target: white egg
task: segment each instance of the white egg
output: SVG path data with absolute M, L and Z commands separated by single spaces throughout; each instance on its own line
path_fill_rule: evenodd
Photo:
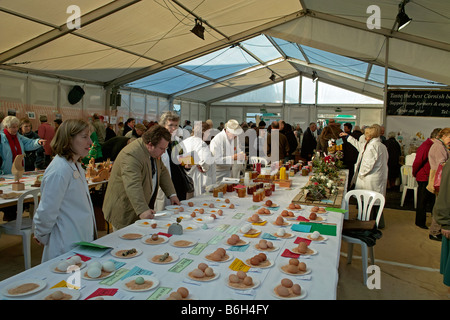
M 241 228 L 241 231 L 244 233 L 246 233 L 252 229 L 252 226 L 249 224 L 247 224 L 245 225 Z
M 280 236 L 284 236 L 285 234 L 285 230 L 283 228 L 279 228 L 277 231 L 277 235 Z
M 100 269 L 102 268 L 102 264 L 101 263 L 97 261 L 94 261 L 90 263 L 88 267 L 88 268 L 95 267 L 99 268 Z
M 311 235 L 311 238 L 314 239 L 318 239 L 320 237 L 320 233 L 318 231 L 314 231 Z
M 57 268 L 59 271 L 66 272 L 68 267 L 69 267 L 69 263 L 66 261 L 60 261 L 62 262 L 58 263 Z
M 111 261 L 107 261 L 102 264 L 102 266 L 103 270 L 107 272 L 113 272 L 115 269 L 115 264 Z
M 88 268 L 87 273 L 87 275 L 91 278 L 98 278 L 101 274 L 101 269 L 95 266 Z
M 72 256 L 69 260 L 71 260 L 71 261 L 75 263 L 73 264 L 78 264 L 82 262 L 81 257 L 77 255 Z

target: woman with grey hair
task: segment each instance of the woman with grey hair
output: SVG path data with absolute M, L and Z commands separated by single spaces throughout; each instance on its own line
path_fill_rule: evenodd
M 18 134 L 18 130 L 20 125 L 20 121 L 17 117 L 13 116 L 6 116 L 2 123 L 4 127 L 3 131 L 0 134 L 1 143 L 0 146 L 0 152 L 3 162 L 1 166 L 1 170 L 3 174 L 11 174 L 11 170 L 13 162 L 17 155 L 21 155 L 26 151 L 33 151 L 44 145 L 46 140 L 40 139 L 31 139 L 27 138 L 20 134 Z

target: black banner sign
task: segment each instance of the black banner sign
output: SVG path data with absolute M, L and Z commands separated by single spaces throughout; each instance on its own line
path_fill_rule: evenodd
M 436 90 L 388 90 L 387 101 L 387 115 L 412 116 L 439 117 L 450 117 L 450 91 Z

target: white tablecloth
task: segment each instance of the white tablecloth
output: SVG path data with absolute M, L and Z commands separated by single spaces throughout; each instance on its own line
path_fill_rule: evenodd
M 311 242 L 310 247 L 317 251 L 316 255 L 308 257 L 300 256 L 299 260 L 305 262 L 311 273 L 305 276 L 292 276 L 281 272 L 280 266 L 288 263 L 289 258 L 281 256 L 285 249 L 294 249 L 297 245 L 293 243 L 297 237 L 307 237 L 306 233 L 291 231 L 291 225 L 284 228 L 294 234 L 293 238 L 282 240 L 271 240 L 279 249 L 273 252 L 266 252 L 268 259 L 273 262 L 273 266 L 265 269 L 252 268 L 246 273 L 261 284 L 255 289 L 244 291 L 229 288 L 226 284 L 229 275 L 236 272 L 228 268 L 236 258 L 244 261 L 259 253 L 254 247 L 264 234 L 274 232 L 280 228 L 271 223 L 288 205 L 309 178 L 296 175 L 293 179 L 292 189 L 281 188 L 277 185 L 274 193 L 262 202 L 253 202 L 251 197 L 238 198 L 236 193 L 225 193 L 224 198 L 229 198 L 235 209 L 220 207 L 225 204 L 210 196 L 205 196 L 189 199 L 199 207 L 207 208 L 203 204 L 215 203 L 215 210 L 222 209 L 225 214 L 211 223 L 199 223 L 191 219 L 185 219 L 180 223 L 186 228 L 184 234 L 171 236 L 168 242 L 158 245 L 148 245 L 139 240 L 124 240 L 119 237 L 122 233 L 137 232 L 148 234 L 159 232 L 167 233 L 167 224 L 175 222 L 176 215 L 170 214 L 155 218 L 158 228 L 144 227 L 134 224 L 98 239 L 95 243 L 115 248 L 135 248 L 143 250 L 141 255 L 130 259 L 120 259 L 108 253 L 100 258 L 94 257 L 87 262 L 87 266 L 94 261 L 104 262 L 111 259 L 123 264 L 118 271 L 125 276 L 127 270 L 143 269 L 159 280 L 159 286 L 151 291 L 141 292 L 130 292 L 123 289 L 121 279 L 116 282 L 108 280 L 86 280 L 81 278 L 80 299 L 85 299 L 99 288 L 108 289 L 118 289 L 114 297 L 118 299 L 164 299 L 170 291 L 182 286 L 187 288 L 194 299 L 209 300 L 224 299 L 253 300 L 276 299 L 270 291 L 284 278 L 288 278 L 297 283 L 308 293 L 304 299 L 336 299 L 336 291 L 338 280 L 338 269 L 343 219 L 343 213 L 328 211 L 324 223 L 336 224 L 336 236 L 326 236 L 327 240 L 321 243 Z M 74 275 L 62 274 L 51 271 L 51 266 L 61 260 L 73 256 L 74 251 L 66 254 L 0 282 L 0 297 L 6 299 L 13 299 L 2 294 L 5 288 L 14 282 L 25 279 L 37 279 L 45 281 L 46 285 L 44 290 L 34 294 L 21 297 L 23 299 L 36 299 L 47 290 L 64 280 L 74 283 Z M 268 198 L 279 205 L 279 209 L 269 216 L 261 218 L 268 220 L 265 226 L 255 226 L 263 232 L 256 238 L 246 238 L 238 231 Z M 202 262 L 206 263 L 221 275 L 216 279 L 208 282 L 197 282 L 189 279 L 186 274 Z M 235 232 L 250 243 L 244 251 L 232 251 L 230 246 L 224 243 Z M 147 258 L 166 252 L 178 255 L 178 261 L 167 265 L 160 265 L 150 262 Z M 206 260 L 205 256 L 221 247 L 234 257 L 229 261 L 219 263 Z M 171 240 L 187 238 L 197 241 L 197 246 L 188 248 L 178 248 L 171 245 Z M 192 261 L 182 271 L 173 270 L 183 261 Z M 308 218 L 311 207 L 303 206 L 304 210 L 298 213 Z M 186 229 L 189 224 L 198 228 L 192 231 Z M 86 272 L 87 268 L 81 269 L 81 273 Z

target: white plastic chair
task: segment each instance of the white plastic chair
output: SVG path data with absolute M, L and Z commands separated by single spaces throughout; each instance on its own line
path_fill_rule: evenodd
M 418 207 L 417 206 L 417 198 L 418 184 L 415 178 L 412 174 L 412 166 L 410 165 L 403 165 L 401 168 L 402 185 L 403 187 L 401 199 L 401 206 L 403 207 L 406 194 L 409 189 L 412 189 L 414 192 L 414 208 Z
M 259 163 L 263 164 L 265 166 L 269 165 L 268 164 L 268 163 L 267 159 L 260 157 L 253 156 L 249 158 L 250 164 L 254 164 Z
M 22 236 L 23 248 L 24 259 L 25 265 L 25 269 L 31 268 L 31 236 L 33 232 L 33 226 L 32 222 L 34 213 L 38 206 L 39 200 L 38 196 L 40 192 L 40 189 L 34 189 L 25 192 L 18 198 L 17 205 L 17 213 L 16 220 L 11 221 L 0 225 L 0 233 L 3 233 L 13 235 L 18 235 Z M 23 206 L 24 200 L 29 196 L 33 197 L 34 204 L 32 212 L 30 212 L 30 217 L 23 217 Z
M 377 192 L 368 190 L 352 190 L 345 194 L 344 201 L 345 209 L 348 210 L 350 197 L 354 196 L 357 200 L 357 205 L 358 211 L 357 220 L 364 221 L 369 221 L 373 205 L 379 205 L 379 207 L 376 218 L 376 226 L 378 226 L 385 204 L 385 199 L 383 195 Z M 342 240 L 348 243 L 348 248 L 347 263 L 350 264 L 352 260 L 353 250 L 353 244 L 357 244 L 361 245 L 362 267 L 364 284 L 368 283 L 367 282 L 368 254 L 369 253 L 372 266 L 375 263 L 374 256 L 373 246 L 368 247 L 366 243 L 360 239 L 351 237 L 346 235 L 342 235 Z
M 416 155 L 416 153 L 412 153 L 410 154 L 405 157 L 405 165 L 407 165 L 412 166 L 414 162 Z

